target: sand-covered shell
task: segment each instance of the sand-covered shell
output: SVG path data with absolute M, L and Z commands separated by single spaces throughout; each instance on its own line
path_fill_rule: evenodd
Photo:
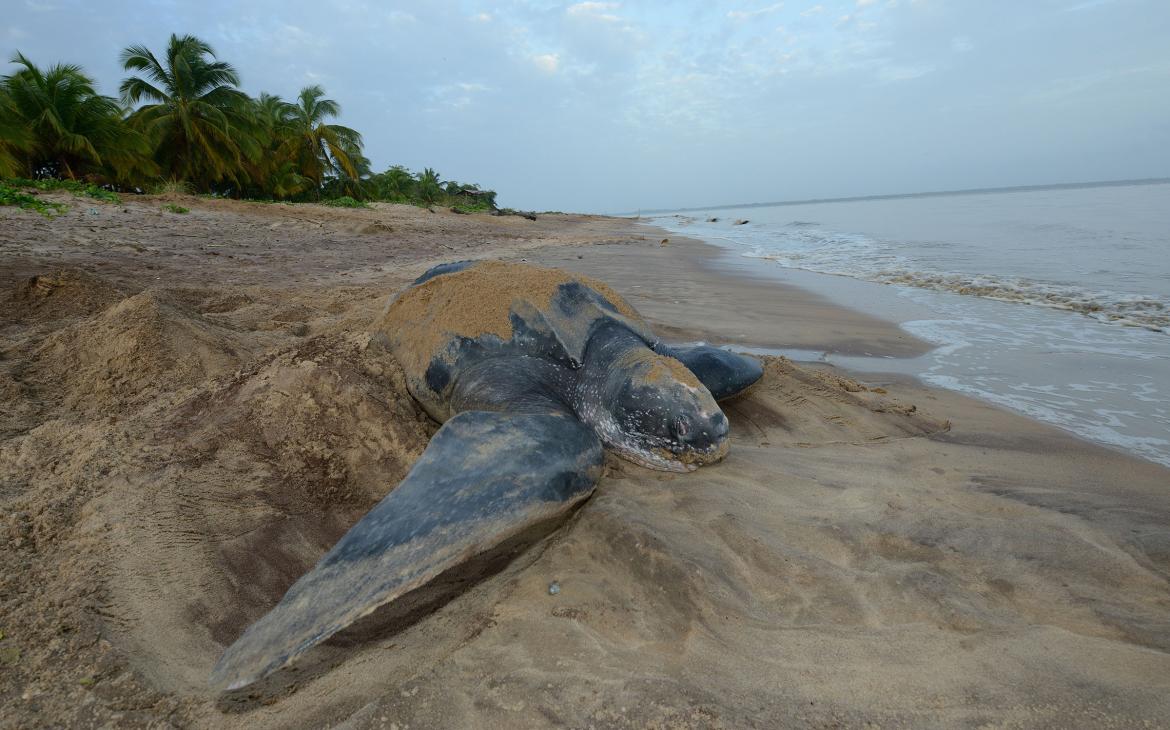
M 457 364 L 461 356 L 476 348 L 502 348 L 518 355 L 547 358 L 580 368 L 590 337 L 602 323 L 612 322 L 629 330 L 652 346 L 657 339 L 635 309 L 605 283 L 560 269 L 497 261 L 451 264 L 444 273 L 425 277 L 392 300 L 376 327 L 404 369 L 411 394 L 437 419 L 445 420 L 446 372 Z

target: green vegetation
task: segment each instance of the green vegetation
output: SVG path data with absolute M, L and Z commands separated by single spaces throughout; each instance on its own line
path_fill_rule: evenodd
M 29 189 L 48 192 L 63 191 L 78 196 L 83 196 L 109 203 L 118 203 L 122 200 L 117 193 L 90 183 L 74 180 L 8 178 L 0 181 L 0 205 L 13 205 L 38 212 L 48 217 L 62 212 L 68 207 L 61 203 L 44 201 L 34 195 L 22 191 Z
M 13 206 L 37 212 L 46 217 L 51 217 L 64 211 L 65 207 L 63 204 L 43 201 L 37 197 L 23 192 L 19 189 L 4 183 L 0 183 L 0 205 L 7 206 Z
M 176 214 L 186 214 L 190 212 L 188 208 L 175 204 L 167 204 L 162 206 L 162 210 Z
M 154 172 L 148 156 L 150 147 L 146 136 L 123 120 L 121 107 L 115 99 L 98 94 L 91 79 L 76 65 L 58 64 L 42 70 L 18 52 L 10 61 L 20 67 L 16 72 L 0 79 L 0 145 L 9 161 L 0 166 L 0 174 L 11 176 L 23 174 L 28 177 L 74 179 L 94 175 L 108 182 L 127 182 L 133 175 Z
M 457 212 L 496 211 L 495 191 L 481 189 L 478 185 L 461 183 L 454 181 L 443 182 L 438 172 L 431 168 L 425 168 L 421 173 L 414 173 L 402 166 L 394 166 L 385 172 L 370 175 L 363 182 L 366 193 L 371 199 L 389 202 L 405 203 L 428 207 L 436 205 L 448 206 Z
M 341 115 L 341 106 L 316 85 L 305 87 L 291 103 L 266 92 L 254 98 L 243 91 L 237 69 L 220 59 L 207 43 L 191 35 L 172 35 L 160 54 L 142 45 L 127 46 L 119 56 L 127 75 L 120 85 L 120 98 L 102 95 L 80 66 L 60 63 L 43 69 L 18 52 L 10 60 L 18 69 L 0 79 L 0 178 L 17 178 L 10 188 L 60 189 L 116 202 L 116 191 L 205 194 L 249 199 L 328 202 L 343 207 L 358 207 L 366 200 L 449 206 L 461 212 L 496 211 L 495 192 L 473 185 L 444 180 L 430 167 L 416 174 L 399 165 L 373 174 L 360 132 L 332 121 Z
M 496 215 L 511 215 L 523 217 L 534 221 L 538 218 L 535 213 L 516 210 L 509 208 L 504 208 L 494 211 Z
M 493 210 L 487 202 L 481 201 L 475 201 L 470 203 L 457 203 L 451 206 L 452 211 L 458 213 L 465 214 L 483 212 L 490 212 Z
M 323 201 L 324 205 L 335 207 L 352 208 L 366 208 L 371 207 L 364 202 L 355 199 L 349 196 L 342 196 L 336 198 L 328 199 Z
M 192 184 L 185 182 L 172 179 L 154 185 L 150 188 L 149 192 L 156 195 L 163 195 L 194 194 L 195 190 Z
M 73 180 L 42 179 L 36 180 L 21 178 L 9 178 L 3 182 L 13 187 L 22 188 L 32 188 L 42 191 L 65 191 L 77 195 L 81 195 L 110 203 L 121 203 L 121 198 L 117 193 L 94 184 Z

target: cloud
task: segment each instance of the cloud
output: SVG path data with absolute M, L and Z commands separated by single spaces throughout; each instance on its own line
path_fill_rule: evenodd
M 935 70 L 933 66 L 915 66 L 885 65 L 878 70 L 877 75 L 880 81 L 887 83 L 894 83 L 916 79 L 931 73 Z
M 458 82 L 435 86 L 430 91 L 431 111 L 458 110 L 471 106 L 474 102 L 475 95 L 490 91 L 492 87 L 476 82 Z
M 744 20 L 772 13 L 783 8 L 783 2 L 752 10 L 732 10 L 727 12 L 727 17 L 736 20 Z
M 951 49 L 958 53 L 966 53 L 974 49 L 974 44 L 967 36 L 957 36 L 951 39 Z
M 485 23 L 493 21 L 493 16 L 489 13 L 485 12 L 481 12 L 471 17 L 475 22 Z
M 558 70 L 560 63 L 560 59 L 559 54 L 553 53 L 539 54 L 531 56 L 530 61 L 540 70 L 549 74 L 555 74 Z
M 610 22 L 615 22 L 621 19 L 610 12 L 619 8 L 620 4 L 616 2 L 591 2 L 582 2 L 569 6 L 566 11 L 568 15 L 576 17 L 588 18 Z
M 407 12 L 396 10 L 392 10 L 385 16 L 388 21 L 392 23 L 409 22 L 415 22 L 418 18 L 414 15 Z
M 823 5 L 815 5 L 801 12 L 801 15 L 805 17 L 811 17 L 822 13 L 826 10 Z

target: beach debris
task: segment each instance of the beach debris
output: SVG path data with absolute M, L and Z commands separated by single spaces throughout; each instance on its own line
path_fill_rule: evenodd
M 663 238 L 660 243 L 660 245 L 664 246 L 668 245 L 669 241 L 669 239 L 667 238 Z
M 99 213 L 98 209 L 94 208 L 89 208 L 87 211 L 88 214 L 92 216 L 97 216 L 100 214 Z
M 719 222 L 719 218 L 717 217 L 709 217 L 706 222 L 711 223 L 715 223 Z
M 521 211 L 509 208 L 502 208 L 500 209 L 493 210 L 491 214 L 495 216 L 518 216 L 533 221 L 537 221 L 537 214 L 533 211 Z
M 735 221 L 733 225 L 743 225 L 749 223 L 749 219 L 739 219 Z
M 554 580 L 554 581 L 550 583 L 548 587 L 548 591 L 549 595 L 556 595 L 560 593 L 561 589 L 559 582 Z

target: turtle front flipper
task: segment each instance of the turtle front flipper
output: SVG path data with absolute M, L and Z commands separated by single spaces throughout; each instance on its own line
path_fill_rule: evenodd
M 762 364 L 755 358 L 708 345 L 686 346 L 671 346 L 659 344 L 653 349 L 660 354 L 669 356 L 679 360 L 696 376 L 711 393 L 716 400 L 722 400 L 736 395 L 760 379 L 763 374 Z
M 298 580 L 271 611 L 247 629 L 239 639 L 227 649 L 211 673 L 211 685 L 224 691 L 246 686 L 291 662 L 294 658 L 384 604 L 428 582 L 453 567 L 565 512 L 592 493 L 601 471 L 602 446 L 594 432 L 570 416 L 558 414 L 467 411 L 452 418 L 436 433 L 423 455 L 402 482 L 344 535 L 311 571 Z

